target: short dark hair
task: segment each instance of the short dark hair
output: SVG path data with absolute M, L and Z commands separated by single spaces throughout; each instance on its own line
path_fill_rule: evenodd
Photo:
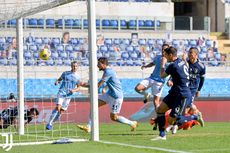
M 39 115 L 39 112 L 37 108 L 32 108 L 31 107 L 30 112 L 35 112 L 36 116 Z
M 196 50 L 197 55 L 198 53 L 198 48 L 196 47 L 192 47 L 189 49 L 189 53 L 191 50 Z
M 63 34 L 63 38 L 66 34 L 67 35 L 71 34 L 68 32 L 64 32 Z
M 71 67 L 73 64 L 78 64 L 77 61 L 72 61 L 71 63 Z
M 170 54 L 174 55 L 172 56 L 177 56 L 177 49 L 171 46 L 172 47 L 170 47 L 166 49 L 165 48 L 165 53 L 169 55 Z
M 105 57 L 101 57 L 98 59 L 98 63 L 99 62 L 103 64 L 108 65 L 108 59 Z

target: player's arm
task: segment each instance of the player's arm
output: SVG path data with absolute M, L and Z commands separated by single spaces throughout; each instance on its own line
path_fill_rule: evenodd
M 153 66 L 156 65 L 152 62 L 146 65 L 144 65 L 140 68 L 143 70 L 144 68 L 148 68 Z
M 163 78 L 167 77 L 168 75 L 165 71 L 165 64 L 167 63 L 167 59 L 164 57 L 162 57 L 161 60 L 160 73 L 160 77 Z
M 90 87 L 89 83 L 85 82 L 80 82 L 80 86 L 82 87 L 89 88 Z
M 98 82 L 98 88 L 99 88 L 103 85 L 105 81 L 102 79 Z
M 200 76 L 200 80 L 196 94 L 196 97 L 199 97 L 200 95 L 200 90 L 202 89 L 205 79 L 206 69 L 204 65 L 203 64 L 202 72 L 201 70 Z
M 62 77 L 60 77 L 55 81 L 55 85 L 57 85 L 62 81 Z
M 76 84 L 75 88 L 74 89 L 70 89 L 71 94 L 72 93 L 77 92 L 80 90 L 81 85 L 80 84 Z

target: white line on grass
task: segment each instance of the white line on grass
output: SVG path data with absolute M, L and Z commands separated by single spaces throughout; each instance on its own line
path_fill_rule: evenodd
M 229 151 L 230 149 L 230 148 L 222 148 L 218 149 L 207 149 L 193 150 L 190 151 L 194 152 L 211 152 L 209 151 L 214 152 L 227 151 Z
M 136 148 L 147 149 L 156 150 L 168 152 L 179 153 L 188 153 L 190 152 L 184 151 L 180 151 L 176 150 L 168 149 L 157 147 L 144 146 L 136 145 L 121 143 L 116 142 L 102 141 L 98 141 L 105 144 L 113 144 L 123 146 L 131 147 Z

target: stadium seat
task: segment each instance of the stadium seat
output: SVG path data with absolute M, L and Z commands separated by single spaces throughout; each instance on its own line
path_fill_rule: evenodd
M 146 45 L 146 40 L 144 39 L 139 39 L 138 43 L 140 44 L 138 45 Z
M 117 28 L 118 26 L 118 21 L 116 20 L 110 20 L 109 22 L 109 26 L 113 28 Z
M 74 24 L 74 20 L 72 19 L 65 19 L 65 27 L 67 28 L 68 27 L 72 28 Z
M 126 20 L 120 20 L 120 27 L 123 28 L 127 28 Z
M 45 44 L 50 44 L 51 40 L 48 38 L 46 37 L 42 39 L 44 45 Z
M 1 45 L 6 43 L 6 39 L 4 37 L 0 37 L 0 45 Z
M 17 60 L 14 58 L 9 60 L 9 65 L 12 66 L 16 66 L 17 64 Z
M 11 19 L 13 20 L 8 20 L 7 25 L 12 26 L 16 26 L 16 19 Z
M 48 59 L 46 62 L 46 65 L 49 66 L 53 66 L 55 64 L 53 60 L 52 59 Z
M 30 59 L 32 58 L 32 56 L 31 52 L 27 51 L 25 52 L 24 53 L 24 59 L 27 59 L 25 60 Z
M 68 45 L 65 47 L 65 51 L 68 52 L 73 52 L 73 46 L 72 45 Z
M 152 20 L 146 20 L 145 23 L 145 27 L 153 27 L 154 23 Z
M 129 59 L 129 55 L 128 52 L 122 52 L 121 55 L 122 60 L 126 60 Z
M 29 48 L 30 51 L 34 52 L 38 51 L 38 49 L 36 45 L 30 45 Z
M 64 52 L 64 46 L 63 45 L 60 45 L 56 46 L 56 51 L 60 53 L 60 52 Z
M 111 46 L 112 44 L 112 39 L 107 38 L 104 40 L 104 44 L 108 46 Z
M 96 19 L 96 27 L 99 28 L 100 26 L 100 20 L 98 19 Z
M 221 60 L 221 54 L 219 53 L 215 53 L 217 54 L 214 54 L 216 60 L 219 61 Z
M 132 46 L 128 46 L 127 48 L 126 46 L 126 51 L 129 52 L 135 51 L 134 50 Z
M 113 44 L 116 45 L 120 45 L 120 39 L 119 38 L 115 38 L 113 41 Z
M 55 27 L 55 20 L 53 19 L 46 19 L 46 27 Z
M 8 64 L 8 60 L 5 58 L 1 58 L 0 61 L 0 65 L 2 65 L 6 66 Z
M 66 60 L 67 58 L 68 57 L 66 52 L 61 52 L 60 54 L 59 52 L 59 56 L 62 60 Z
M 33 66 L 35 63 L 36 62 L 32 59 L 26 59 L 24 65 L 27 66 Z
M 76 51 L 80 51 L 81 50 L 80 46 L 77 45 L 76 47 L 75 45 L 73 50 Z
M 69 54 L 69 59 L 72 60 L 77 60 L 77 53 L 76 52 L 72 52 L 70 53 Z
M 155 44 L 155 40 L 153 39 L 148 39 L 147 44 L 150 45 L 154 45 Z
M 61 58 L 59 58 L 59 59 L 55 61 L 57 66 L 62 66 L 63 64 L 63 62 Z
M 97 58 L 103 57 L 103 54 L 99 51 L 97 51 Z
M 103 52 L 107 52 L 108 50 L 107 46 L 103 45 L 101 46 L 100 47 L 100 51 Z
M 88 21 L 89 20 L 85 19 L 84 18 L 83 23 L 84 28 L 88 27 Z
M 130 45 L 130 42 L 132 42 L 128 39 L 123 39 L 122 43 L 126 45 Z
M 63 19 L 58 19 L 57 24 L 58 27 L 61 28 L 63 27 Z
M 6 43 L 9 43 L 7 44 L 11 43 L 13 38 L 11 37 L 6 37 Z
M 45 20 L 43 19 L 37 19 L 37 24 L 39 27 L 43 27 L 45 22 Z
M 52 59 L 57 60 L 59 56 L 57 51 L 52 51 L 51 56 Z
M 138 20 L 138 25 L 140 28 L 145 26 L 145 24 L 144 20 Z
M 43 43 L 41 38 L 35 38 L 35 44 L 40 45 Z
M 81 20 L 80 19 L 76 19 L 75 21 L 74 19 L 73 26 L 74 27 L 80 28 L 81 26 Z
M 71 38 L 70 42 L 71 42 L 72 45 L 77 45 L 78 44 L 78 40 L 75 38 Z
M 189 43 L 191 47 L 196 47 L 197 46 L 197 42 L 194 40 L 190 40 L 190 43 Z
M 60 43 L 60 39 L 58 38 L 53 38 L 51 42 L 54 46 L 61 44 Z
M 129 28 L 132 28 L 136 27 L 136 20 L 129 20 L 128 24 Z
M 28 26 L 29 24 L 29 19 L 25 18 L 23 20 L 23 24 L 24 26 Z
M 36 50 L 36 52 L 33 52 L 33 57 L 34 59 L 38 59 L 39 58 L 39 54 Z
M 37 26 L 37 20 L 38 19 L 32 18 L 30 19 L 29 20 L 29 26 L 33 26 L 31 27 L 36 26 Z
M 213 43 L 211 40 L 206 40 L 205 45 L 208 47 L 212 47 Z
M 110 24 L 109 21 L 110 20 L 104 19 L 102 21 L 102 27 L 105 28 L 109 27 Z

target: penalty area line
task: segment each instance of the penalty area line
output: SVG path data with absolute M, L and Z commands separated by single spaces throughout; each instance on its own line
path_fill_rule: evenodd
M 108 144 L 112 144 L 116 145 L 129 147 L 143 149 L 157 150 L 162 151 L 174 153 L 191 153 L 186 151 L 181 151 L 177 150 L 169 149 L 157 147 L 145 146 L 135 145 L 122 143 L 116 142 L 102 141 L 98 141 L 101 143 Z

